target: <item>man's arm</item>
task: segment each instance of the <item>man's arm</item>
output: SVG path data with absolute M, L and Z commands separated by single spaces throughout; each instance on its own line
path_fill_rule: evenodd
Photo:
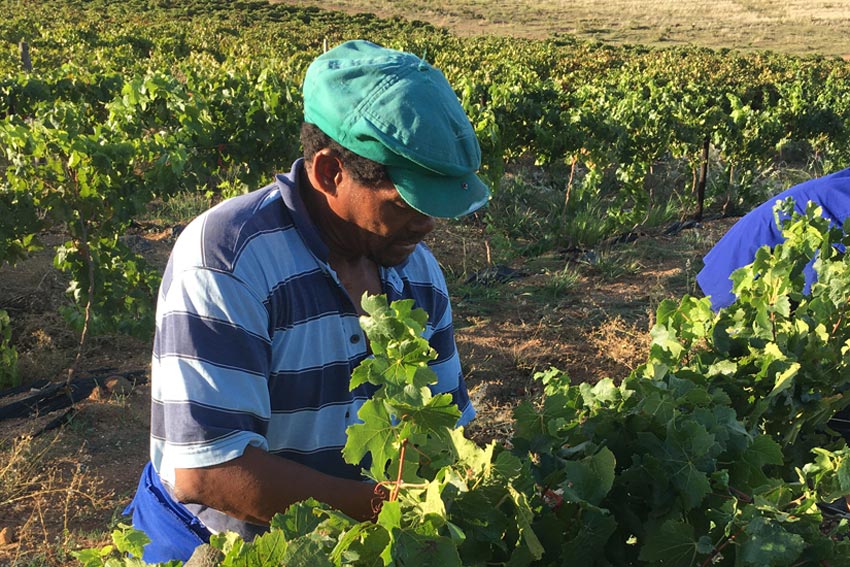
M 257 524 L 268 524 L 274 514 L 283 512 L 291 505 L 311 497 L 345 513 L 358 521 L 372 520 L 376 517 L 375 509 L 383 498 L 384 491 L 369 482 L 337 478 L 320 472 L 290 460 L 270 454 L 254 446 L 248 446 L 242 456 L 227 462 L 203 468 L 176 469 L 175 496 L 180 502 L 206 505 L 240 520 Z

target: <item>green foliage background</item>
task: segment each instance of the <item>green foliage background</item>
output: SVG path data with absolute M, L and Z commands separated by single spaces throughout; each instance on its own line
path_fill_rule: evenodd
M 0 124 L 0 211 L 9 209 L 0 232 L 0 262 L 12 263 L 37 246 L 40 230 L 63 229 L 69 237 L 56 262 L 74 281 L 69 292 L 78 307 L 68 315 L 79 330 L 89 301 L 94 333 L 120 329 L 143 335 L 150 332 L 150 306 L 157 279 L 137 256 L 120 248 L 118 239 L 152 202 L 198 191 L 218 199 L 258 187 L 298 156 L 297 133 L 301 117 L 300 82 L 307 64 L 324 49 L 351 38 L 364 38 L 425 56 L 448 75 L 478 134 L 485 154 L 481 172 L 495 187 L 494 211 L 485 217 L 494 239 L 531 238 L 542 248 L 589 245 L 606 236 L 644 223 L 693 213 L 696 202 L 693 192 L 706 145 L 710 148 L 707 205 L 743 210 L 786 182 L 789 162 L 805 176 L 830 171 L 848 162 L 850 107 L 847 63 L 837 60 L 684 48 L 662 50 L 583 43 L 567 37 L 538 41 L 491 37 L 461 38 L 426 24 L 267 4 L 262 1 L 143 1 L 6 0 L 0 4 L 0 106 L 5 117 Z M 531 163 L 548 171 L 551 179 L 525 205 L 539 220 L 530 224 L 512 202 L 524 192 L 512 190 L 503 174 Z M 29 44 L 34 70 L 22 70 L 19 49 L 21 40 Z M 122 305 L 104 294 L 129 298 Z M 128 326 L 126 312 L 139 322 Z

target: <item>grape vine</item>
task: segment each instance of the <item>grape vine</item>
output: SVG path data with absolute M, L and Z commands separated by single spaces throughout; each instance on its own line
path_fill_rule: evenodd
M 370 382 L 380 389 L 357 415 L 363 422 L 350 427 L 343 454 L 350 464 L 372 457 L 364 475 L 390 492 L 375 522 L 359 523 L 313 500 L 298 504 L 274 519 L 270 533 L 247 543 L 228 533 L 214 537 L 210 545 L 222 552 L 220 565 L 509 565 L 818 566 L 846 565 L 850 546 L 847 518 L 825 523 L 819 505 L 850 494 L 850 452 L 843 438 L 828 428 L 828 418 L 849 403 L 840 394 L 850 385 L 848 368 L 850 260 L 842 250 L 850 238 L 824 220 L 813 205 L 801 216 L 788 201 L 781 206 L 786 241 L 773 252 L 762 250 L 753 264 L 735 272 L 737 303 L 715 314 L 708 300 L 687 297 L 660 305 L 647 361 L 623 380 L 575 385 L 555 368 L 539 374 L 545 393 L 543 400 L 521 402 L 515 410 L 514 437 L 502 444 L 476 445 L 454 426 L 459 414 L 446 395 L 432 396 L 427 386 L 435 381 L 426 363 L 435 356 L 421 334 L 427 318 L 408 301 L 387 304 L 385 297 L 363 297 L 368 316 L 360 320 L 376 354 L 356 369 L 351 385 Z M 800 269 L 816 251 L 819 280 L 805 296 Z M 101 567 L 111 555 L 103 550 L 89 550 L 76 554 L 86 567 Z

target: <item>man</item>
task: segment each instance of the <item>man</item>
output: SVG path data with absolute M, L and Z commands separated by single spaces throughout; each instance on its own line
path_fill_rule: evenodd
M 809 201 L 813 201 L 822 208 L 822 215 L 840 226 L 850 214 L 850 168 L 826 176 L 801 183 L 779 194 L 746 214 L 728 231 L 704 257 L 704 266 L 697 276 L 697 282 L 706 296 L 710 296 L 712 307 L 716 310 L 729 306 L 735 301 L 730 277 L 733 271 L 754 262 L 756 250 L 765 245 L 773 247 L 785 240 L 774 218 L 774 207 L 777 201 L 782 201 L 789 197 L 793 198 L 795 210 L 804 214 Z M 806 269 L 807 287 L 814 281 L 815 276 L 811 262 Z
M 350 41 L 322 55 L 310 65 L 304 80 L 303 158 L 266 188 L 222 203 L 199 217 L 184 230 L 174 248 L 160 289 L 152 370 L 151 463 L 145 468 L 135 499 L 129 507 L 135 525 L 153 539 L 144 552 L 145 561 L 185 560 L 212 532 L 235 531 L 248 539 L 264 531 L 273 515 L 311 496 L 363 521 L 374 516 L 375 488 L 340 457 L 347 426 L 356 422 L 358 410 L 374 391 L 368 384 L 348 392 L 350 373 L 370 352 L 358 322 L 362 293 L 387 294 L 389 301 L 410 297 L 430 315 L 425 336 L 439 354 L 432 367 L 439 379 L 434 391 L 450 392 L 462 413 L 461 425 L 473 417 L 454 342 L 450 305 L 443 275 L 422 239 L 435 227 L 433 217 L 460 217 L 486 204 L 490 192 L 476 174 L 481 154 L 475 134 L 453 90 L 440 72 L 412 54 L 386 49 L 364 41 Z

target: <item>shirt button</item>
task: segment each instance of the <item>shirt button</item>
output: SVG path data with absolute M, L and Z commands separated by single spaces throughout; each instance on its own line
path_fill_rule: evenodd
M 354 334 L 350 336 L 350 341 L 352 344 L 356 344 L 360 342 L 361 338 L 359 334 Z

